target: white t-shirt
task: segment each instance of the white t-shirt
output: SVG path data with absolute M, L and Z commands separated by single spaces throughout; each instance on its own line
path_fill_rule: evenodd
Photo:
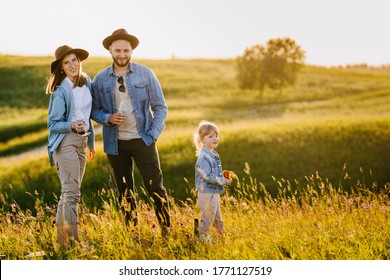
M 116 87 L 114 93 L 114 99 L 115 103 L 116 111 L 121 113 L 125 115 L 125 122 L 118 126 L 118 140 L 128 140 L 140 138 L 137 127 L 137 121 L 132 102 L 129 95 L 128 89 L 126 83 L 126 76 L 123 76 L 124 81 L 123 85 L 125 86 L 125 90 L 126 91 L 122 92 L 118 89 L 120 85 L 118 81 L 116 83 Z

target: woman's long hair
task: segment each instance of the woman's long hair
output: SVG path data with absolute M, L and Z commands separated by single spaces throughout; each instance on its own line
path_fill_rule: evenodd
M 52 74 L 50 76 L 47 83 L 46 88 L 46 94 L 51 94 L 56 90 L 57 86 L 61 84 L 64 79 L 66 78 L 66 74 L 65 73 L 62 69 L 62 61 L 61 61 L 54 70 Z M 75 80 L 73 84 L 73 88 L 77 87 L 77 86 L 81 87 L 87 83 L 87 80 L 84 73 L 82 71 L 82 67 L 81 62 L 78 56 L 75 54 L 79 63 L 79 68 L 78 75 Z M 72 53 L 68 54 L 69 55 Z
M 217 134 L 219 134 L 219 130 L 217 126 L 213 123 L 208 121 L 201 121 L 199 124 L 198 128 L 196 133 L 193 134 L 194 142 L 196 150 L 196 156 L 198 156 L 203 146 L 203 145 L 202 141 L 204 137 L 212 132 L 214 132 Z

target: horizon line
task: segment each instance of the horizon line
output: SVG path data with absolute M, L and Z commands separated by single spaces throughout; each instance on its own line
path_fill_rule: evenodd
M 238 55 L 235 57 L 180 57 L 173 54 L 169 57 L 154 58 L 138 57 L 132 57 L 132 59 L 137 60 L 195 60 L 235 60 L 240 56 Z M 344 63 L 329 65 L 325 65 L 314 63 L 307 62 L 303 65 L 315 66 L 326 67 L 337 67 L 360 66 L 364 66 L 370 68 L 377 68 L 390 67 L 390 63 L 372 64 L 365 62 L 348 63 Z M 42 57 L 49 57 L 54 58 L 53 54 L 26 54 L 8 53 L 4 53 L 0 52 L 0 56 L 19 57 L 33 57 L 37 58 Z M 105 55 L 90 55 L 89 58 L 112 58 L 109 54 Z

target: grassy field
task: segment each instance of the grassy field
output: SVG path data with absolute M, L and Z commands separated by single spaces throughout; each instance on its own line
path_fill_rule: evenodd
M 97 139 L 97 158 L 88 164 L 82 188 L 81 225 L 83 245 L 68 252 L 62 252 L 55 249 L 54 208 L 59 195 L 59 183 L 54 169 L 50 168 L 45 151 L 28 155 L 20 153 L 42 145 L 47 137 L 46 116 L 49 97 L 43 93 L 51 57 L 36 58 L 0 56 L 0 157 L 0 216 L 1 222 L 0 253 L 12 259 L 23 258 L 24 250 L 32 251 L 43 250 L 50 252 L 45 258 L 56 259 L 317 259 L 388 259 L 390 255 L 389 195 L 390 171 L 390 73 L 367 70 L 328 68 L 308 65 L 304 68 L 296 85 L 284 90 L 282 96 L 268 89 L 262 96 L 256 91 L 239 89 L 235 77 L 235 65 L 233 60 L 150 60 L 136 61 L 151 67 L 159 78 L 169 109 L 166 127 L 158 143 L 165 184 L 170 194 L 174 224 L 170 240 L 164 243 L 155 233 L 160 231 L 149 205 L 142 203 L 140 214 L 145 221 L 136 229 L 126 230 L 122 225 L 112 201 L 107 160 L 101 149 L 100 135 Z M 191 136 L 202 119 L 213 121 L 221 128 L 221 143 L 218 149 L 224 168 L 234 170 L 239 178 L 223 198 L 223 214 L 226 225 L 226 235 L 224 240 L 215 239 L 211 249 L 192 237 L 192 219 L 198 215 L 193 191 L 195 154 Z M 111 63 L 109 58 L 89 58 L 82 66 L 91 77 Z M 29 238 L 23 239 L 12 233 L 18 232 Z M 137 173 L 137 186 L 142 185 Z
M 87 198 L 80 208 L 80 228 L 81 244 L 69 250 L 60 250 L 55 243 L 55 206 L 42 204 L 37 198 L 35 208 L 37 214 L 33 215 L 30 211 L 24 211 L 14 204 L 11 211 L 0 216 L 2 227 L 0 238 L 1 254 L 8 259 L 30 259 L 25 254 L 29 252 L 45 252 L 44 256 L 34 257 L 38 259 L 115 260 L 136 259 L 203 260 L 213 259 L 222 260 L 250 260 L 261 259 L 284 260 L 290 259 L 301 260 L 386 260 L 390 259 L 389 212 L 388 189 L 371 193 L 360 184 L 360 191 L 348 196 L 340 187 L 336 189 L 318 176 L 312 176 L 307 179 L 306 187 L 297 192 L 292 193 L 288 183 L 280 187 L 281 192 L 276 199 L 265 192 L 263 187 L 251 180 L 236 187 L 237 195 L 232 195 L 230 189 L 222 198 L 221 207 L 225 224 L 225 233 L 223 238 L 212 231 L 213 243 L 207 244 L 199 241 L 194 235 L 193 218 L 199 216 L 195 201 L 195 194 L 190 192 L 187 201 L 180 206 L 171 200 L 172 227 L 168 241 L 160 238 L 160 230 L 150 206 L 141 201 L 139 208 L 139 218 L 140 224 L 136 227 L 126 228 L 117 210 L 112 192 L 104 189 L 96 193 L 96 196 Z M 90 210 L 85 204 L 100 200 L 104 203 L 101 209 Z

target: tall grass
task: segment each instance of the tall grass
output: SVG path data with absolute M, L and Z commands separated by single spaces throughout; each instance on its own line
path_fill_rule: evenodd
M 160 238 L 160 229 L 151 205 L 143 201 L 139 201 L 139 226 L 126 228 L 117 209 L 115 193 L 110 189 L 105 188 L 96 193 L 96 197 L 84 198 L 80 208 L 80 244 L 68 250 L 62 250 L 56 245 L 55 216 L 55 206 L 41 202 L 37 193 L 35 204 L 36 214 L 20 209 L 17 204 L 12 204 L 8 213 L 0 213 L 0 219 L 2 226 L 0 238 L 0 253 L 7 259 L 24 259 L 26 253 L 45 251 L 44 259 L 91 259 L 110 260 L 133 259 L 161 259 L 180 260 L 237 259 L 312 260 L 382 260 L 390 258 L 390 221 L 389 186 L 383 189 L 369 188 L 363 184 L 355 185 L 352 193 L 345 192 L 342 185 L 334 186 L 316 174 L 308 177 L 299 190 L 293 191 L 288 181 L 278 181 L 279 195 L 274 198 L 248 174 L 245 181 L 241 181 L 230 187 L 222 197 L 221 207 L 225 225 L 225 233 L 222 237 L 212 230 L 213 243 L 208 244 L 201 242 L 194 236 L 193 219 L 199 215 L 194 192 L 190 193 L 185 203 L 180 206 L 171 200 L 172 227 L 168 241 Z M 86 206 L 92 201 L 100 200 L 104 207 L 97 209 Z

